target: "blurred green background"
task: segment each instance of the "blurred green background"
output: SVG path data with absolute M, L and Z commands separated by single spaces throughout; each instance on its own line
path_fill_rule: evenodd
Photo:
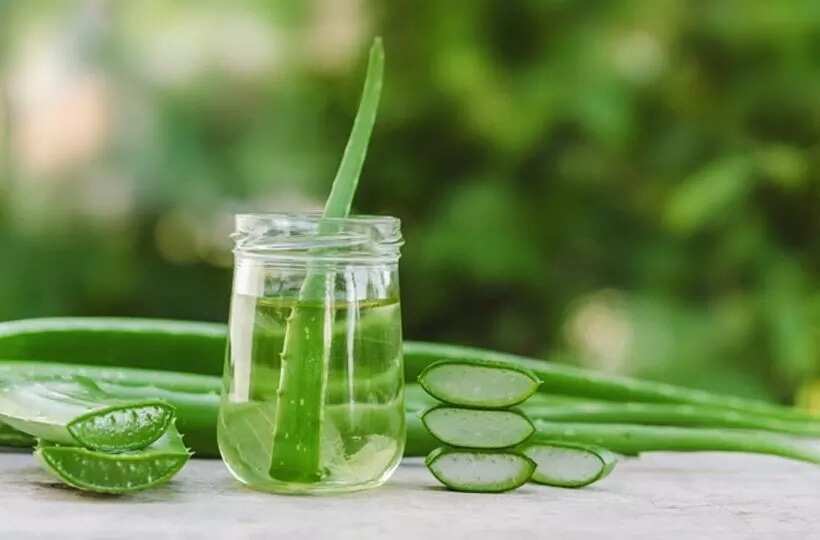
M 385 36 L 387 76 L 382 105 L 355 209 L 399 216 L 406 236 L 402 270 L 405 330 L 413 338 L 473 344 L 695 386 L 785 401 L 819 399 L 820 349 L 820 1 L 801 1 L 420 1 L 313 0 L 265 2 L 161 1 L 0 2 L 0 320 L 51 315 L 137 315 L 225 321 L 231 276 L 230 215 L 241 210 L 310 210 L 322 206 L 356 110 L 367 48 L 376 33 Z

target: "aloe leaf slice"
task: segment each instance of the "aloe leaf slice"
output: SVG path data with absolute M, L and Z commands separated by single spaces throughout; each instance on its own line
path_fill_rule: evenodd
M 576 444 L 560 441 L 550 441 L 528 444 L 521 449 L 522 453 L 534 461 L 537 466 L 531 480 L 537 483 L 559 487 L 578 488 L 594 483 L 606 477 L 614 468 L 617 461 L 617 456 L 607 449 L 591 445 Z
M 443 484 L 450 489 L 457 491 L 487 493 L 496 493 L 513 490 L 527 482 L 537 465 L 525 455 L 512 452 L 494 451 L 440 447 L 428 454 L 425 463 L 432 474 Z
M 44 468 L 65 483 L 75 488 L 86 491 L 117 494 L 133 492 L 156 486 L 169 480 L 184 466 L 190 455 L 173 423 L 161 438 L 143 450 L 114 454 L 96 451 L 74 446 L 65 446 L 40 440 L 35 452 Z
M 502 408 L 519 404 L 534 394 L 540 384 L 540 380 L 528 369 L 488 362 L 446 360 L 431 364 L 419 374 L 419 382 L 430 395 L 448 404 L 467 407 L 486 408 Z
M 515 446 L 523 442 L 531 436 L 536 429 L 526 416 L 515 410 L 488 410 L 459 408 L 447 406 L 440 406 L 427 410 L 422 417 L 422 422 L 434 437 L 443 443 L 452 446 L 485 449 L 497 449 Z
M 0 388 L 0 420 L 13 428 L 32 436 L 60 444 L 85 446 L 90 449 L 111 452 L 117 452 L 144 448 L 158 439 L 166 430 L 174 418 L 174 410 L 172 406 L 159 399 L 143 399 L 125 400 L 112 398 L 89 379 L 78 377 L 70 380 L 35 381 L 13 383 Z

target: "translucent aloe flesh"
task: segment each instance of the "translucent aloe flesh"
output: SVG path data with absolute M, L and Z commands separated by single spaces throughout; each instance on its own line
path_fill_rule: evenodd
M 74 446 L 67 446 L 41 441 L 36 449 L 35 454 L 44 468 L 65 483 L 77 489 L 94 492 L 119 494 L 133 492 L 156 486 L 170 480 L 185 464 L 189 458 L 189 454 L 176 428 L 172 425 L 159 440 L 143 450 L 112 454 Z
M 432 451 L 427 457 L 425 463 L 433 475 L 448 488 L 456 491 L 490 493 L 497 493 L 516 489 L 528 481 L 536 467 L 535 463 L 524 455 L 511 452 L 489 451 L 440 447 Z
M 520 451 L 536 463 L 536 469 L 531 478 L 534 482 L 557 487 L 584 487 L 605 478 L 613 469 L 617 461 L 616 455 L 607 449 L 599 447 L 555 441 L 525 445 Z
M 464 362 L 456 360 L 437 362 L 427 367 L 419 376 L 419 383 L 431 395 L 437 399 L 449 404 L 468 407 L 491 408 L 502 408 L 519 404 L 535 393 L 541 381 L 528 370 L 486 362 Z
M 17 382 L 0 387 L 0 421 L 29 435 L 56 443 L 81 446 L 100 451 L 117 452 L 144 448 L 158 439 L 167 429 L 174 417 L 173 407 L 161 400 L 144 397 L 132 400 L 116 399 L 105 393 L 91 380 L 82 378 L 71 380 Z
M 535 429 L 527 417 L 520 413 L 512 410 L 490 410 L 468 409 L 443 406 L 428 410 L 422 417 L 423 423 L 433 436 L 443 443 L 452 446 L 486 449 L 495 449 L 515 446 L 523 442 L 533 434 Z
M 269 472 L 272 477 L 284 481 L 307 483 L 321 480 L 321 441 L 324 392 L 327 381 L 327 357 L 330 347 L 325 330 L 334 322 L 318 315 L 316 310 L 302 310 L 297 306 L 292 311 L 285 333 L 278 401 L 273 430 L 273 443 Z M 358 112 L 319 225 L 319 234 L 331 232 L 336 225 L 330 220 L 346 217 L 350 210 L 375 120 L 381 92 L 384 66 L 384 53 L 381 40 L 377 38 L 371 48 L 365 83 Z M 334 276 L 326 271 L 309 268 L 298 299 L 307 303 L 332 302 L 335 295 L 333 288 Z

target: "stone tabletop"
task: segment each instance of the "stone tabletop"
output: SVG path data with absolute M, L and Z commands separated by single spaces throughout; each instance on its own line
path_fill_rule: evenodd
M 609 478 L 591 487 L 575 490 L 529 485 L 515 492 L 498 495 L 460 494 L 441 489 L 418 459 L 406 460 L 385 487 L 336 497 L 275 496 L 251 491 L 234 481 L 219 460 L 193 460 L 173 481 L 162 487 L 134 495 L 118 497 L 86 494 L 63 487 L 41 470 L 28 453 L 0 453 L 0 539 L 46 538 L 51 539 L 216 539 L 220 538 L 305 540 L 310 538 L 349 539 L 458 539 L 505 538 L 522 539 L 623 538 L 779 538 L 820 538 L 820 467 L 771 457 L 719 453 L 685 454 L 657 453 L 622 462 Z

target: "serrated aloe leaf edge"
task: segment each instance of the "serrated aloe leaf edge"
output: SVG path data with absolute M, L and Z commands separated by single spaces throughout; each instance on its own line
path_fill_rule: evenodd
M 119 494 L 134 492 L 153 487 L 168 481 L 187 463 L 190 455 L 175 427 L 171 426 L 157 442 L 143 450 L 116 454 L 94 451 L 86 448 L 57 445 L 41 440 L 34 452 L 46 470 L 68 485 L 81 490 L 100 493 Z

